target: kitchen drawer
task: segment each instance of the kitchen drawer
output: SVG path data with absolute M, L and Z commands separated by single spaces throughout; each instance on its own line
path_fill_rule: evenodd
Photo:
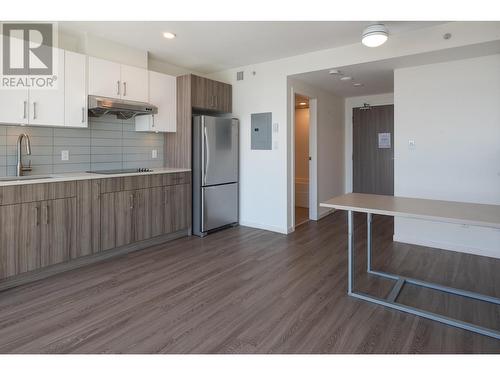
M 36 183 L 32 184 L 8 186 L 0 187 L 0 205 L 6 205 L 56 199 L 75 197 L 76 195 L 76 181 L 71 181 L 67 182 L 47 183 Z
M 178 172 L 180 173 L 175 173 L 165 174 L 164 177 L 164 186 L 183 184 L 190 184 L 191 182 L 191 173 L 189 172 Z
M 177 173 L 172 173 L 149 175 L 134 176 L 111 178 L 106 178 L 101 180 L 101 188 L 100 190 L 101 194 L 122 191 L 126 191 L 150 188 L 164 186 L 190 183 L 191 179 L 191 172 L 179 172 Z

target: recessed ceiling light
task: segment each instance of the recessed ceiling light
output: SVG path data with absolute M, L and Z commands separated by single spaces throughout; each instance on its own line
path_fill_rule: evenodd
M 164 32 L 163 35 L 163 37 L 168 39 L 172 39 L 176 38 L 176 34 L 175 34 L 171 32 Z
M 300 102 L 299 105 L 305 105 L 308 103 L 304 102 Z
M 340 71 L 336 69 L 333 69 L 329 71 L 329 74 L 332 75 L 340 75 L 342 74 L 341 71 Z
M 361 87 L 364 85 L 361 83 L 353 83 L 353 86 L 356 87 Z
M 384 24 L 376 24 L 368 26 L 363 32 L 362 35 L 362 42 L 365 46 L 370 47 L 377 47 L 383 44 L 387 41 L 388 37 L 388 31 Z
M 352 80 L 352 77 L 350 76 L 343 76 L 345 77 L 341 77 L 340 80 L 344 81 L 348 81 Z

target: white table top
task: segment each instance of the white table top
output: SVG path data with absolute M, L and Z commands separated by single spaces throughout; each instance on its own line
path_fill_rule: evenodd
M 496 228 L 500 229 L 500 205 L 491 205 L 459 202 L 389 196 L 369 194 L 350 193 L 332 198 L 327 201 L 320 204 L 320 206 L 336 209 L 393 216 L 412 218 L 435 221 Z

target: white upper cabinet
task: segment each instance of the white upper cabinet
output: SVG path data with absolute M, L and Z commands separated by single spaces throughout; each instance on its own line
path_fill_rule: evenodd
M 120 64 L 105 60 L 93 57 L 89 57 L 88 60 L 89 67 L 88 88 L 89 95 L 93 95 L 114 98 L 121 98 L 121 89 L 122 91 L 121 82 L 121 68 Z
M 156 115 L 146 116 L 139 116 L 135 118 L 136 126 L 137 131 L 176 132 L 176 77 L 151 71 L 149 71 L 149 95 L 148 102 L 158 107 L 158 112 Z
M 28 89 L 0 89 L 0 123 L 11 124 L 28 124 L 29 120 L 29 94 Z
M 121 65 L 121 82 L 122 86 L 121 95 L 122 99 L 130 100 L 135 101 L 148 102 L 148 70 L 126 65 Z
M 64 75 L 65 54 L 63 50 L 59 50 L 57 54 L 58 60 L 58 67 L 57 84 L 55 88 L 49 89 L 29 89 L 29 119 L 28 124 L 33 125 L 64 126 L 64 101 L 65 79 Z
M 123 65 L 109 61 L 93 57 L 89 57 L 89 94 L 99 96 L 137 101 L 147 101 L 148 95 L 148 70 L 126 65 Z
M 86 87 L 87 83 L 86 74 L 86 66 L 87 56 L 69 51 L 65 51 L 65 126 L 72 127 L 87 127 L 87 92 Z

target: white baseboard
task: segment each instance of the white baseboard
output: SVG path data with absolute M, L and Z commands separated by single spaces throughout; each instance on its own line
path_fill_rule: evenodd
M 276 226 L 257 223 L 250 222 L 246 221 L 241 221 L 240 220 L 239 225 L 253 228 L 266 230 L 274 232 L 283 234 L 287 234 L 294 230 L 292 228 L 292 230 Z
M 490 249 L 486 249 L 476 248 L 471 247 L 453 243 L 428 240 L 421 238 L 417 238 L 409 236 L 404 236 L 393 234 L 393 242 L 398 242 L 436 248 L 441 249 L 464 253 L 496 258 L 500 258 L 500 254 L 497 250 L 497 253 Z

